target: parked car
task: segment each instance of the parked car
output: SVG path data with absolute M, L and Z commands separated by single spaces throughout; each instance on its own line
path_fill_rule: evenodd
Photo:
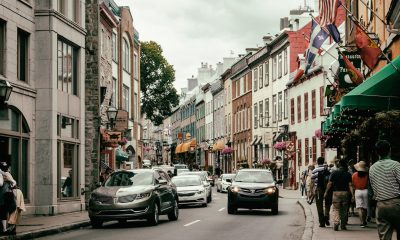
M 208 181 L 207 176 L 208 176 L 206 171 L 186 171 L 188 172 L 183 172 L 182 175 L 196 175 L 200 176 L 203 182 L 203 184 L 207 191 L 207 201 L 208 203 L 212 201 L 212 188 L 209 182 Z
M 158 169 L 162 170 L 168 174 L 171 178 L 173 177 L 174 167 L 169 165 L 160 165 L 156 166 L 153 166 L 152 169 Z
M 175 164 L 174 167 L 174 176 L 177 176 L 179 168 L 180 169 L 187 169 L 188 172 L 189 170 L 189 169 L 187 165 L 185 164 Z
M 176 175 L 174 176 L 178 176 L 185 172 L 189 172 L 191 170 L 187 169 L 176 169 Z
M 172 182 L 176 185 L 179 199 L 179 205 L 187 205 L 200 204 L 204 207 L 207 207 L 207 192 L 202 181 L 200 176 L 194 175 L 182 175 L 180 176 L 176 176 L 172 178 Z
M 151 161 L 151 160 L 144 159 L 143 162 L 142 166 L 144 167 L 142 168 L 150 168 L 152 166 Z
M 230 185 L 231 187 L 232 178 L 236 175 L 234 174 L 223 174 L 217 179 L 216 184 L 217 192 L 227 192 L 227 189 Z
M 178 219 L 179 214 L 178 205 L 178 196 L 176 188 L 167 174 L 163 171 L 152 169 L 137 169 L 135 170 L 123 170 L 115 172 L 108 178 L 104 185 L 98 188 L 91 193 L 88 212 L 91 224 L 94 228 L 98 228 L 102 226 L 103 222 L 108 221 L 117 220 L 121 223 L 131 219 L 146 219 L 152 225 L 157 225 L 159 221 L 159 214 L 168 214 L 169 220 L 173 221 Z
M 282 180 L 275 182 L 271 171 L 264 169 L 243 169 L 238 171 L 238 172 L 233 180 L 232 184 L 228 189 L 228 193 L 227 210 L 229 214 L 235 214 L 238 208 L 259 209 L 271 209 L 274 215 L 278 214 L 278 208 L 279 190 L 276 185 L 282 183 Z

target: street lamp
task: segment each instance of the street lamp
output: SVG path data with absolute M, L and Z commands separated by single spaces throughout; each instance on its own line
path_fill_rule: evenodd
M 3 79 L 0 79 L 0 104 L 4 105 L 8 101 L 12 91 L 12 87 L 10 83 L 7 81 Z
M 107 115 L 108 119 L 110 122 L 110 128 L 112 129 L 114 126 L 114 122 L 116 119 L 118 112 L 118 111 L 115 107 L 111 106 L 110 106 L 107 111 Z

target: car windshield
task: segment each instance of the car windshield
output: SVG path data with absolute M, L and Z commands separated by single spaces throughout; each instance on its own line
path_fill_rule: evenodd
M 198 177 L 195 176 L 191 177 L 176 177 L 172 178 L 172 182 L 178 187 L 195 186 L 203 185 L 202 184 L 201 179 Z
M 207 179 L 206 175 L 202 172 L 185 172 L 181 174 L 184 175 L 196 175 L 201 177 L 202 181 L 207 181 Z
M 175 165 L 174 168 L 177 169 L 187 169 L 187 166 L 185 165 Z
M 234 174 L 224 174 L 226 175 L 222 175 L 222 180 L 231 179 L 236 175 Z
M 134 186 L 145 185 L 149 185 L 153 184 L 153 172 L 117 172 L 113 174 L 112 174 L 107 181 L 106 180 L 105 186 L 109 187 L 120 186 Z
M 177 175 L 180 175 L 185 172 L 189 172 L 189 169 L 177 169 Z
M 266 171 L 239 171 L 236 176 L 235 179 L 236 182 L 243 182 L 262 183 L 271 183 L 273 182 L 273 178 L 271 173 Z

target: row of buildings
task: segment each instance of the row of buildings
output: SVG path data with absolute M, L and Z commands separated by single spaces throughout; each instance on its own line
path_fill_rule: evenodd
M 186 162 L 193 166 L 214 171 L 219 168 L 226 172 L 231 172 L 243 167 L 270 166 L 275 171 L 277 177 L 285 179 L 286 185 L 293 188 L 298 185 L 300 173 L 310 164 L 315 164 L 318 157 L 323 156 L 329 161 L 344 154 L 341 150 L 340 142 L 344 132 L 351 130 L 346 127 L 338 130 L 332 125 L 326 125 L 336 119 L 343 125 L 348 124 L 356 128 L 356 124 L 339 121 L 342 112 L 354 109 L 366 108 L 372 111 L 397 109 L 395 105 L 388 100 L 379 107 L 368 105 L 362 97 L 344 106 L 339 100 L 348 94 L 353 95 L 361 88 L 373 84 L 367 80 L 372 76 L 381 76 L 379 72 L 385 66 L 396 70 L 396 59 L 399 55 L 399 1 L 384 0 L 366 3 L 362 1 L 342 1 L 345 7 L 339 6 L 336 22 L 343 41 L 339 44 L 329 37 L 323 44 L 310 70 L 300 78 L 296 77 L 300 65 L 305 62 L 304 54 L 309 44 L 309 36 L 313 27 L 311 15 L 317 17 L 319 12 L 306 7 L 291 11 L 289 17 L 281 19 L 281 31 L 274 36 L 263 36 L 263 47 L 245 49 L 247 53 L 234 57 L 226 58 L 214 69 L 206 63 L 201 64 L 197 76 L 188 79 L 188 88 L 182 89 L 182 96 L 180 104 L 158 129 L 163 129 L 164 153 L 164 162 Z M 355 21 L 363 26 L 372 40 L 379 46 L 383 54 L 377 64 L 371 69 L 362 64 L 356 46 L 356 26 Z M 351 72 L 347 70 L 339 50 L 347 56 L 366 78 L 365 82 L 359 86 L 351 81 Z M 381 93 L 385 99 L 385 94 L 397 99 L 400 95 L 392 92 Z M 400 73 L 393 70 L 392 74 Z M 396 83 L 386 83 L 390 86 Z M 353 18 L 348 17 L 349 13 Z
M 85 210 L 85 200 L 99 181 L 100 171 L 107 167 L 115 168 L 123 161 L 137 162 L 141 159 L 140 92 L 140 72 L 139 68 L 140 50 L 139 33 L 135 28 L 131 10 L 127 7 L 119 6 L 112 0 L 5 0 L 0 2 L 0 113 L 0 160 L 11 161 L 11 171 L 24 195 L 28 214 L 53 214 Z

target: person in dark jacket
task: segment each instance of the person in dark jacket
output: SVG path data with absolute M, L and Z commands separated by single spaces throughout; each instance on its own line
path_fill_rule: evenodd
M 346 160 L 342 159 L 339 162 L 339 169 L 331 173 L 327 187 L 324 195 L 326 198 L 332 188 L 333 192 L 332 199 L 333 209 L 332 214 L 334 226 L 334 230 L 337 231 L 339 230 L 339 224 L 342 230 L 346 230 L 347 219 L 348 203 L 348 195 L 350 194 L 352 195 L 351 199 L 354 201 L 353 189 L 352 184 L 352 176 L 348 171 L 347 164 Z
M 7 202 L 5 197 L 5 193 L 10 190 L 10 189 L 16 185 L 16 183 L 12 176 L 8 171 L 9 167 L 9 164 L 5 161 L 0 161 L 0 212 L 1 228 L 0 230 L 2 234 L 7 234 L 7 221 L 8 215 L 10 211 L 10 207 Z

